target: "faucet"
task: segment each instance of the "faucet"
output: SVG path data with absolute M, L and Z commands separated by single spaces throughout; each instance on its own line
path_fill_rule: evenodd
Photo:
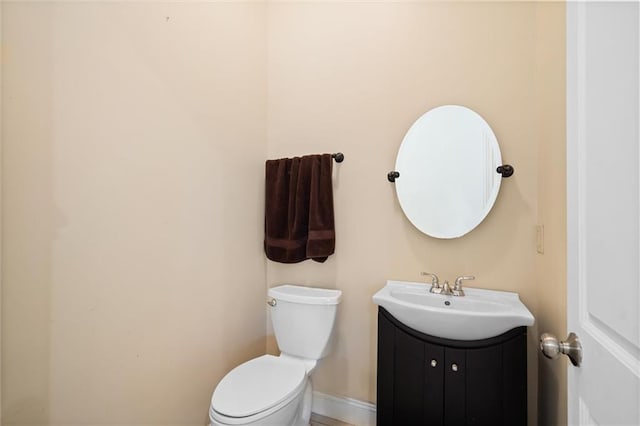
M 476 276 L 460 276 L 455 279 L 455 284 L 450 294 L 454 296 L 464 296 L 464 292 L 462 288 L 462 281 L 465 280 L 474 280 Z
M 425 272 L 421 272 L 422 277 L 423 276 L 430 276 L 432 280 L 431 285 L 430 292 L 433 293 L 437 294 L 441 294 L 442 290 L 442 288 L 439 283 L 439 280 L 436 274 Z
M 465 295 L 464 294 L 461 289 L 462 294 L 454 294 L 454 290 L 449 284 L 448 280 L 445 280 L 443 284 L 436 289 L 434 290 L 432 287 L 431 292 L 433 293 L 450 296 L 453 295 L 457 296 L 461 295 Z
M 467 280 L 474 280 L 476 276 L 460 276 L 456 278 L 455 283 L 452 288 L 447 280 L 440 286 L 439 280 L 436 274 L 425 272 L 421 272 L 421 276 L 427 276 L 431 277 L 431 285 L 430 292 L 435 294 L 439 294 L 453 296 L 464 296 L 465 294 L 462 288 L 462 281 Z

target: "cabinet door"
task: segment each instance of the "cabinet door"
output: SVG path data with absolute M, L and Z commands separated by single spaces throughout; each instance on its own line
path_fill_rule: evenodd
M 393 425 L 400 425 L 407 426 L 423 424 L 423 412 L 424 390 L 423 386 L 424 368 L 424 343 L 420 340 L 399 329 L 395 329 L 395 342 L 394 365 L 395 369 L 394 392 L 394 408 Z
M 525 426 L 527 423 L 527 364 L 526 341 L 526 334 L 523 334 L 502 345 L 503 363 L 504 398 L 503 425 L 520 425 Z
M 467 391 L 466 408 L 467 420 L 466 425 L 502 425 L 515 426 L 515 424 L 503 423 L 503 395 L 504 384 L 502 346 L 497 345 L 478 349 L 467 349 L 466 354 L 466 371 L 465 375 Z
M 444 378 L 444 419 L 446 425 L 466 425 L 466 395 L 467 393 L 465 375 L 466 375 L 466 350 L 462 349 L 446 348 L 445 353 Z
M 396 327 L 380 313 L 378 315 L 378 344 L 377 377 L 377 426 L 393 426 L 393 413 L 394 409 L 393 405 L 394 375 L 394 336 Z
M 425 425 L 434 426 L 444 426 L 443 406 L 444 402 L 444 370 L 445 364 L 444 347 L 428 343 L 424 343 L 425 366 L 424 383 L 423 417 Z

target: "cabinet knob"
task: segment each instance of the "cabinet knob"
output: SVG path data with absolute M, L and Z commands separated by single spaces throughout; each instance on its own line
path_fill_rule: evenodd
M 430 363 L 431 367 L 434 367 L 434 369 L 437 365 L 437 361 L 438 360 L 432 359 Z
M 451 367 L 452 371 L 457 372 L 458 370 L 458 365 L 454 363 L 454 364 L 451 365 Z

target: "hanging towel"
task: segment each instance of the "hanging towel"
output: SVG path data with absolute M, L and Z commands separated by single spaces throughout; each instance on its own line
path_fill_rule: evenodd
M 271 260 L 283 263 L 295 263 L 310 259 L 323 263 L 334 251 L 335 239 L 332 182 L 332 170 L 333 162 L 331 154 L 323 154 L 266 161 L 265 212 L 265 232 L 264 247 L 267 257 Z

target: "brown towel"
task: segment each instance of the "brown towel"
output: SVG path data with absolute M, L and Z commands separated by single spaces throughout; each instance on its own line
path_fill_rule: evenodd
M 283 263 L 297 263 L 309 258 L 322 263 L 334 252 L 335 240 L 332 183 L 332 171 L 333 161 L 330 153 L 285 159 L 266 160 L 265 223 L 265 235 L 264 246 L 267 257 L 271 260 Z

